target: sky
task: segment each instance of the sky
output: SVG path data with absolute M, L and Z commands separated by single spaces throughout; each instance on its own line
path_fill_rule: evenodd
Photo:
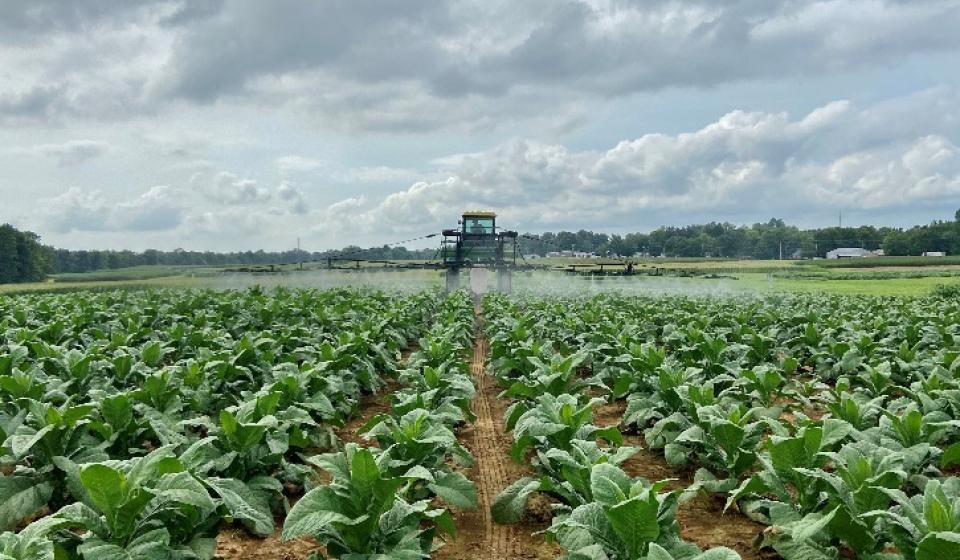
M 906 226 L 954 217 L 960 196 L 960 0 L 702 0 L 401 0 L 3 0 L 0 4 L 0 221 L 39 233 L 46 244 L 79 249 L 282 250 L 301 244 L 310 250 L 395 242 L 452 227 L 463 209 L 493 209 L 503 227 L 530 232 L 586 229 L 615 233 L 714 221 L 748 224 L 777 217 L 802 227 L 856 224 Z

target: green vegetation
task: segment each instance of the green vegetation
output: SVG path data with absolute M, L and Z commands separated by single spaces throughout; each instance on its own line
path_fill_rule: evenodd
M 255 536 L 271 536 L 282 519 L 282 539 L 313 537 L 330 558 L 425 558 L 456 531 L 454 512 L 478 507 L 478 488 L 466 474 L 475 459 L 456 431 L 476 419 L 470 403 L 476 392 L 467 362 L 476 327 L 472 300 L 465 294 L 335 289 L 325 291 L 253 288 L 241 291 L 145 290 L 29 294 L 0 298 L 0 531 L 0 549 L 8 558 L 86 560 L 109 558 L 211 560 L 218 531 L 233 523 Z M 494 498 L 490 517 L 503 524 L 522 521 L 535 494 L 548 497 L 550 519 L 542 534 L 562 547 L 566 559 L 738 560 L 738 553 L 720 546 L 704 551 L 681 536 L 681 510 L 688 501 L 704 495 L 768 527 L 756 544 L 786 560 L 931 560 L 957 556 L 960 526 L 960 303 L 952 283 L 926 298 L 774 293 L 711 298 L 685 295 L 487 295 L 482 305 L 490 371 L 511 403 L 502 421 L 514 439 L 509 455 L 529 468 Z M 365 443 L 342 443 L 335 430 L 357 414 L 361 398 L 386 389 L 389 408 L 369 417 L 358 432 Z M 637 475 L 654 454 L 669 468 L 696 472 L 684 485 Z
M 0 284 L 11 283 L 34 282 L 44 279 L 49 269 L 48 253 L 39 243 L 39 236 L 31 232 L 20 232 L 8 224 L 0 225 Z
M 522 518 L 529 497 L 537 492 L 551 496 L 555 515 L 546 536 L 559 542 L 568 558 L 738 558 L 735 552 L 718 548 L 702 553 L 678 536 L 676 505 L 704 493 L 724 496 L 728 507 L 770 526 L 758 544 L 787 560 L 834 560 L 839 557 L 867 560 L 933 560 L 960 555 L 960 480 L 952 475 L 960 460 L 960 302 L 955 299 L 901 300 L 856 296 L 793 295 L 758 298 L 635 297 L 610 294 L 588 297 L 486 297 L 484 305 L 491 345 L 491 367 L 515 405 L 506 418 L 519 447 L 514 459 L 530 463 L 538 476 L 519 479 L 494 501 L 494 519 L 512 523 Z M 634 448 L 621 447 L 621 432 L 635 432 L 672 467 L 698 468 L 694 484 L 681 492 L 628 474 Z M 591 409 L 616 400 L 627 402 L 619 428 L 598 428 L 591 423 Z M 543 397 L 514 388 L 544 386 Z
M 818 261 L 815 265 L 822 268 L 843 268 L 847 269 L 889 267 L 944 267 L 960 265 L 960 256 L 933 257 L 911 256 L 891 256 L 867 258 L 841 259 Z
M 90 272 L 78 273 L 65 273 L 55 274 L 50 277 L 57 283 L 75 283 L 125 281 L 145 280 L 178 276 L 190 277 L 211 275 L 220 273 L 225 269 L 200 266 L 189 266 L 144 265 L 126 268 L 98 270 Z
M 460 509 L 476 507 L 476 490 L 450 460 L 471 461 L 469 453 L 458 445 L 450 430 L 468 419 L 462 399 L 472 395 L 469 375 L 451 364 L 469 345 L 473 322 L 472 304 L 463 293 L 444 298 L 433 292 L 406 295 L 350 290 L 251 290 L 239 292 L 187 291 L 126 291 L 23 295 L 0 300 L 0 526 L 3 558 L 89 560 L 124 558 L 207 560 L 214 556 L 216 534 L 224 523 L 236 522 L 260 537 L 274 533 L 274 517 L 289 509 L 289 501 L 308 491 L 289 513 L 283 536 L 313 535 L 325 543 L 329 554 L 429 554 L 435 529 L 453 534 L 452 518 L 444 507 L 427 507 L 435 498 Z M 409 380 L 411 387 L 397 390 L 394 409 L 369 428 L 369 437 L 391 444 L 376 448 L 343 447 L 332 431 L 355 414 L 362 396 L 382 389 L 386 378 Z M 402 366 L 399 351 L 419 339 L 423 349 Z M 332 482 L 318 486 L 311 464 L 326 469 Z M 419 393 L 418 379 L 436 388 L 434 393 Z M 8 532 L 40 515 L 18 533 Z

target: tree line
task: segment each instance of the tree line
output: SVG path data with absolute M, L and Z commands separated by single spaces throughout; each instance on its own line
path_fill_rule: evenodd
M 285 251 L 273 252 L 263 250 L 235 252 L 187 251 L 183 250 L 165 251 L 150 249 L 142 252 L 107 250 L 73 250 L 49 248 L 50 273 L 74 273 L 150 265 L 181 266 L 209 266 L 213 267 L 282 264 L 294 264 L 302 262 L 324 261 L 328 258 L 351 258 L 397 260 L 431 258 L 435 251 L 415 251 L 400 247 L 377 247 L 365 249 L 353 246 L 337 251 L 313 252 L 293 249 Z
M 942 251 L 948 254 L 960 254 L 960 210 L 953 221 L 939 221 L 906 229 L 870 226 L 848 227 L 832 227 L 804 230 L 778 219 L 746 226 L 727 223 L 712 223 L 679 227 L 662 227 L 649 233 L 605 234 L 585 230 L 525 234 L 520 237 L 521 251 L 526 255 L 543 255 L 547 253 L 568 250 L 606 255 L 630 256 L 641 255 L 675 257 L 708 257 L 761 259 L 825 257 L 827 252 L 843 247 L 853 247 L 874 250 L 882 249 L 887 255 L 896 256 L 920 255 L 929 251 Z
M 584 230 L 523 234 L 519 239 L 521 251 L 527 255 L 569 250 L 607 255 L 629 256 L 706 257 L 763 259 L 824 257 L 828 251 L 841 247 L 860 247 L 870 250 L 882 249 L 890 256 L 918 255 L 928 251 L 941 251 L 954 255 L 960 254 L 960 209 L 952 221 L 939 221 L 906 229 L 874 226 L 834 227 L 802 230 L 779 219 L 747 226 L 727 223 L 712 223 L 679 227 L 662 227 L 648 233 L 606 234 Z M 0 283 L 42 281 L 48 274 L 75 273 L 149 265 L 185 266 L 231 266 L 285 264 L 315 261 L 322 262 L 330 258 L 381 260 L 426 260 L 436 257 L 436 249 L 413 250 L 402 246 L 387 245 L 364 248 L 352 245 L 339 250 L 320 252 L 291 250 L 276 252 L 261 251 L 223 252 L 149 249 L 141 252 L 109 250 L 72 250 L 44 246 L 36 233 L 18 230 L 7 224 L 0 226 Z

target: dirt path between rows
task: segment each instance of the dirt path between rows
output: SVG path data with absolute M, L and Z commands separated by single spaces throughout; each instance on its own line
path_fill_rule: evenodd
M 464 427 L 458 434 L 460 440 L 474 455 L 477 463 L 465 474 L 478 485 L 478 510 L 455 514 L 458 536 L 435 553 L 433 557 L 442 560 L 517 560 L 522 559 L 553 560 L 559 556 L 559 548 L 546 543 L 543 537 L 532 533 L 545 529 L 545 525 L 530 521 L 511 526 L 495 524 L 490 516 L 490 505 L 500 491 L 514 481 L 529 473 L 527 468 L 513 462 L 509 455 L 512 439 L 505 429 L 503 418 L 507 403 L 498 397 L 499 391 L 495 379 L 486 373 L 486 359 L 489 347 L 482 328 L 482 318 L 477 307 L 478 327 L 470 368 L 477 390 L 473 405 L 477 419 L 472 426 Z

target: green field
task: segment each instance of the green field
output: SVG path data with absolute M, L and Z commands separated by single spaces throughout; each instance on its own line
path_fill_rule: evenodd
M 511 548 L 496 558 L 558 560 L 936 560 L 960 557 L 960 300 L 947 294 L 924 299 L 821 293 L 822 289 L 911 294 L 925 278 L 850 280 L 785 279 L 752 271 L 735 278 L 575 276 L 541 271 L 517 274 L 515 294 L 441 293 L 439 272 L 365 272 L 226 274 L 62 283 L 82 287 L 69 293 L 26 293 L 0 298 L 0 560 L 250 560 L 249 549 L 263 560 L 322 558 L 459 560 L 470 558 L 510 525 Z M 108 289 L 136 284 L 216 287 L 217 289 Z M 329 287 L 337 283 L 390 285 L 391 289 Z
M 596 289 L 608 286 L 633 291 L 755 292 L 819 292 L 845 294 L 916 296 L 926 295 L 940 285 L 960 284 L 960 272 L 943 259 L 893 258 L 868 260 L 888 263 L 883 267 L 857 267 L 868 259 L 840 261 L 843 267 L 835 266 L 835 261 L 777 261 L 698 259 L 650 259 L 636 263 L 636 270 L 642 274 L 635 277 L 598 280 L 588 277 L 574 280 L 563 272 L 518 273 L 514 284 L 519 289 L 565 284 L 572 287 L 586 283 Z M 278 267 L 275 273 L 230 272 L 244 267 L 146 266 L 72 274 L 57 274 L 46 282 L 0 285 L 0 294 L 40 291 L 145 287 L 197 288 L 240 288 L 258 284 L 266 286 L 287 285 L 293 287 L 360 285 L 414 288 L 440 285 L 443 273 L 432 270 L 384 270 L 362 263 L 360 270 L 326 270 L 321 263 L 309 263 L 302 272 L 294 265 Z M 615 262 L 607 260 L 565 259 L 537 259 L 534 263 L 547 268 Z M 666 274 L 663 278 L 641 275 L 654 266 Z M 672 277 L 675 272 L 679 274 L 693 273 L 694 277 Z M 703 277 L 716 271 L 719 278 Z M 909 261 L 917 266 L 904 266 Z

